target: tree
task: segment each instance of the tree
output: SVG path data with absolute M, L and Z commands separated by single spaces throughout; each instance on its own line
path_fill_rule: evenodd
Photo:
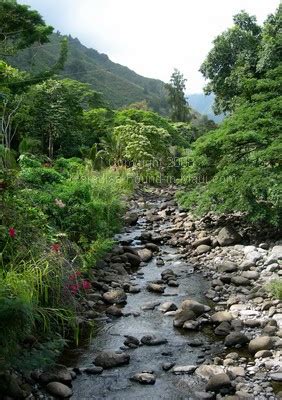
M 265 77 L 260 79 L 252 78 L 246 83 L 249 89 L 249 98 L 242 97 L 240 104 L 231 116 L 225 119 L 218 129 L 199 138 L 192 146 L 192 151 L 183 161 L 182 179 L 188 186 L 182 197 L 182 201 L 187 207 L 195 206 L 198 213 L 204 213 L 208 211 L 227 212 L 240 211 L 246 213 L 251 221 L 278 227 L 281 222 L 282 209 L 281 200 L 282 187 L 281 182 L 281 163 L 282 145 L 281 134 L 282 128 L 280 112 L 282 106 L 281 87 L 281 66 L 267 72 Z
M 185 84 L 186 80 L 180 72 L 176 68 L 171 76 L 170 83 L 165 85 L 168 92 L 169 102 L 171 109 L 171 119 L 176 122 L 187 122 L 190 118 L 190 114 L 188 105 L 187 101 L 185 97 Z
M 53 158 L 54 154 L 60 154 L 66 156 L 76 156 L 80 154 L 80 147 L 83 143 L 84 126 L 83 115 L 83 108 L 88 108 L 96 104 L 101 104 L 101 98 L 99 94 L 91 89 L 89 85 L 84 83 L 68 79 L 64 80 L 57 80 L 51 79 L 34 86 L 26 93 L 23 106 L 20 111 L 18 118 L 21 122 L 21 131 L 22 137 L 30 137 L 41 140 L 43 153 Z
M 4 57 L 13 55 L 18 51 L 27 47 L 35 43 L 45 43 L 49 41 L 48 36 L 53 32 L 53 28 L 51 26 L 47 26 L 38 12 L 34 10 L 30 10 L 29 6 L 17 4 L 17 2 L 12 0 L 2 0 L 0 3 L 0 56 Z
M 236 103 L 237 97 L 241 95 L 242 91 L 243 82 L 245 78 L 258 77 L 257 70 L 258 55 L 261 39 L 261 29 L 256 23 L 256 18 L 243 11 L 233 17 L 234 26 L 230 28 L 218 36 L 213 42 L 213 47 L 200 68 L 200 70 L 204 76 L 209 81 L 204 89 L 206 94 L 214 93 L 216 96 L 214 110 L 217 115 L 223 112 L 229 112 L 233 110 Z

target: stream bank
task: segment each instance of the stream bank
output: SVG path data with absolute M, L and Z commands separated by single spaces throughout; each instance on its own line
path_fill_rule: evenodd
M 93 321 L 95 325 L 95 334 L 89 344 L 65 352 L 62 362 L 66 367 L 57 367 L 50 372 L 38 376 L 38 381 L 56 398 L 121 400 L 126 399 L 171 399 L 180 400 L 217 399 L 238 400 L 242 399 L 271 400 L 281 399 L 282 367 L 281 363 L 282 313 L 281 301 L 273 297 L 267 287 L 270 281 L 281 279 L 282 246 L 280 242 L 256 242 L 249 239 L 237 216 L 207 216 L 201 220 L 178 208 L 174 198 L 174 187 L 137 193 L 130 203 L 130 210 L 125 219 L 127 226 L 121 234 L 116 236 L 118 244 L 95 268 L 92 288 L 83 304 L 85 310 L 82 321 Z M 48 395 L 33 398 L 53 398 Z

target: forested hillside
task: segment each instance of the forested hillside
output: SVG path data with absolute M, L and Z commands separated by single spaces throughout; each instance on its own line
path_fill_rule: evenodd
M 101 54 L 94 49 L 90 49 L 81 44 L 78 39 L 68 36 L 68 58 L 61 76 L 88 83 L 97 91 L 103 93 L 104 98 L 112 108 L 117 108 L 141 101 L 146 100 L 152 109 L 162 114 L 168 114 L 169 109 L 163 81 L 143 77 L 126 67 L 111 61 L 106 54 Z M 44 70 L 48 66 L 52 65 L 57 58 L 60 51 L 60 43 L 62 36 L 58 33 L 54 33 L 49 38 L 50 42 L 39 46 L 37 44 L 27 49 L 23 50 L 16 55 L 9 59 L 10 64 L 18 68 L 34 73 Z

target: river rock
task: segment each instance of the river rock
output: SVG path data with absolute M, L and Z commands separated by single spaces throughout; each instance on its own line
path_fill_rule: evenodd
M 268 350 L 272 349 L 273 345 L 273 341 L 271 337 L 267 336 L 259 336 L 254 339 L 250 341 L 249 346 L 249 351 L 253 354 L 261 350 Z
M 136 225 L 136 224 L 138 220 L 138 214 L 135 212 L 127 212 L 125 216 L 124 217 L 124 221 L 126 225 L 130 225 L 131 226 Z
M 124 254 L 124 255 L 129 263 L 133 268 L 138 268 L 141 262 L 141 260 L 139 256 L 138 255 L 127 252 L 125 253 Z
M 153 252 L 159 252 L 159 246 L 154 243 L 146 243 L 145 247 Z
M 218 365 L 214 365 L 202 364 L 201 366 L 197 368 L 195 372 L 196 374 L 197 375 L 206 380 L 209 380 L 212 376 L 223 373 L 224 371 L 224 370 L 223 366 Z
M 160 293 L 164 293 L 165 289 L 165 287 L 163 285 L 154 283 L 149 283 L 147 286 L 147 290 L 151 292 Z
M 150 249 L 146 248 L 138 250 L 138 256 L 140 257 L 141 261 L 146 262 L 150 261 L 152 259 L 153 255 L 152 251 Z
M 200 238 L 193 242 L 192 245 L 195 248 L 199 247 L 201 245 L 206 245 L 210 246 L 211 244 L 211 238 L 209 237 L 202 237 L 204 238 Z
M 211 308 L 207 306 L 196 301 L 192 300 L 189 299 L 182 302 L 179 308 L 175 313 L 175 315 L 173 325 L 176 327 L 182 327 L 185 322 L 190 320 L 194 320 L 199 316 L 205 312 L 209 311 L 210 309 Z
M 177 366 L 173 367 L 172 372 L 177 375 L 180 374 L 192 374 L 197 368 L 197 366 L 195 365 L 188 365 L 184 366 Z
M 46 385 L 46 386 L 47 391 L 52 395 L 61 398 L 67 398 L 71 397 L 73 393 L 71 388 L 60 382 L 51 382 Z
M 238 275 L 239 276 L 233 276 L 231 279 L 231 281 L 234 285 L 239 286 L 246 286 L 250 285 L 250 283 L 249 279 L 246 278 L 242 276 Z
M 238 265 L 235 263 L 228 260 L 223 262 L 217 266 L 218 271 L 224 273 L 229 273 L 236 272 L 238 269 Z
M 230 227 L 223 227 L 219 232 L 217 238 L 217 240 L 220 246 L 226 246 L 234 244 L 239 243 L 241 242 L 242 238 L 234 228 Z
M 260 274 L 256 271 L 243 271 L 241 276 L 243 276 L 245 278 L 252 280 L 257 280 L 259 278 Z
M 124 341 L 124 345 L 125 345 L 132 348 L 137 348 L 140 344 L 139 340 L 135 337 L 129 335 L 125 335 L 126 340 Z
M 112 351 L 105 350 L 97 354 L 97 355 L 94 360 L 94 362 L 96 366 L 100 366 L 106 369 L 115 367 L 120 366 L 126 364 L 128 364 L 130 360 L 130 356 L 126 353 L 122 352 L 123 353 L 119 353 Z
M 106 314 L 109 315 L 117 317 L 119 317 L 123 316 L 123 314 L 122 310 L 118 307 L 114 305 L 113 305 L 109 307 L 108 307 L 106 311 Z
M 55 365 L 55 366 L 44 372 L 39 376 L 39 382 L 44 385 L 48 384 L 50 382 L 59 382 L 68 384 L 71 383 L 72 379 L 71 375 L 69 371 L 66 366 L 60 365 Z
M 271 380 L 278 381 L 278 382 L 282 382 L 282 371 L 278 372 L 274 372 L 270 374 L 270 376 Z
M 221 373 L 216 375 L 215 375 L 210 378 L 206 386 L 206 391 L 216 392 L 220 392 L 223 389 L 227 389 L 231 388 L 231 383 L 230 379 L 226 373 Z
M 232 329 L 232 328 L 229 322 L 228 321 L 224 321 L 218 325 L 215 330 L 215 334 L 221 336 L 225 336 L 229 335 Z
M 167 339 L 161 338 L 157 338 L 156 336 L 152 335 L 146 335 L 141 338 L 141 343 L 145 345 L 151 346 L 155 346 L 165 344 L 167 343 Z
M 201 245 L 199 245 L 196 249 L 197 254 L 201 255 L 202 254 L 209 252 L 211 250 L 211 246 L 203 244 Z
M 272 357 L 272 351 L 268 350 L 259 350 L 261 351 L 257 351 L 254 356 L 254 358 L 261 358 Z
M 139 382 L 137 383 L 144 384 L 151 384 L 151 385 L 155 383 L 156 379 L 155 375 L 152 373 L 144 372 L 143 372 L 135 374 L 135 375 L 129 379 L 132 381 Z
M 123 289 L 114 289 L 116 290 L 111 290 L 109 291 L 104 293 L 103 296 L 104 301 L 111 304 L 121 304 L 125 302 L 126 302 L 127 296 Z
M 187 299 L 189 300 L 184 300 L 181 304 L 180 309 L 183 310 L 189 310 L 194 312 L 195 314 L 195 315 L 199 316 L 204 313 L 210 311 L 210 307 L 201 303 L 197 302 L 198 301 Z
M 164 313 L 171 311 L 175 311 L 177 310 L 177 306 L 172 302 L 169 301 L 164 303 L 159 307 L 159 311 L 163 312 Z
M 162 303 L 159 301 L 151 301 L 153 302 L 148 302 L 142 305 L 141 308 L 142 310 L 146 311 L 153 310 Z
M 214 314 L 211 315 L 211 321 L 215 323 L 228 322 L 230 322 L 233 318 L 232 314 L 230 312 L 226 311 L 219 311 Z
M 238 345 L 243 345 L 248 343 L 249 341 L 248 337 L 243 333 L 242 332 L 238 332 L 234 331 L 236 332 L 232 332 L 227 336 L 226 337 L 224 342 L 225 346 L 230 347 L 232 347 Z

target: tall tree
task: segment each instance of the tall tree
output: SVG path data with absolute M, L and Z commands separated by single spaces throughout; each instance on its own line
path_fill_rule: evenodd
M 261 37 L 261 29 L 256 23 L 256 18 L 243 11 L 233 17 L 234 24 L 233 26 L 215 38 L 213 42 L 214 46 L 207 56 L 200 69 L 205 78 L 209 80 L 205 88 L 205 93 L 209 94 L 213 92 L 216 96 L 214 109 L 217 114 L 232 111 L 236 102 L 236 97 L 241 95 L 242 89 L 242 81 L 246 78 L 251 78 L 257 75 L 258 50 L 260 45 Z
M 35 43 L 45 43 L 49 41 L 48 36 L 53 32 L 53 28 L 51 26 L 47 26 L 38 12 L 34 10 L 30 10 L 29 6 L 17 4 L 16 0 L 1 0 L 0 5 L 0 56 L 4 57 L 14 55 L 17 51 L 25 48 Z
M 166 88 L 168 92 L 169 97 L 169 101 L 171 108 L 171 119 L 176 122 L 186 122 L 190 120 L 190 112 L 189 107 L 187 101 L 185 97 L 186 80 L 179 70 L 175 69 L 170 78 L 170 83 L 166 84 Z

